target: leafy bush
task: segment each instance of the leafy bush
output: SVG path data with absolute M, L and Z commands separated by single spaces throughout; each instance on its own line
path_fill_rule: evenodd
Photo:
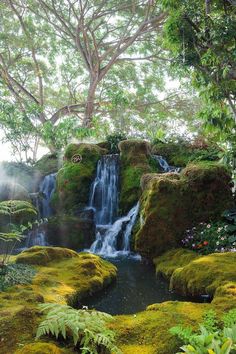
M 37 212 L 31 203 L 26 201 L 12 200 L 0 202 L 0 215 L 6 218 L 0 227 L 0 255 L 1 253 L 0 265 L 3 267 L 8 262 L 9 258 L 13 251 L 17 243 L 21 241 L 25 237 L 22 235 L 27 229 L 32 228 L 32 223 L 28 221 L 27 225 L 18 224 L 13 222 L 13 218 L 19 217 L 19 221 L 23 216 L 31 220 L 32 216 L 35 217 L 37 216 Z
M 189 354 L 223 354 L 236 353 L 236 309 L 233 309 L 227 314 L 222 319 L 223 323 L 217 320 L 216 315 L 212 310 L 205 314 L 204 318 L 203 323 L 199 325 L 199 329 L 196 333 L 191 327 L 184 327 L 178 326 L 170 328 L 170 333 L 176 335 L 185 345 L 179 348 L 182 350 L 176 354 L 186 353 Z
M 112 154 L 120 153 L 119 152 L 118 146 L 119 142 L 127 139 L 125 135 L 120 133 L 118 133 L 116 134 L 110 135 L 106 137 L 106 140 L 109 145 L 109 152 Z
M 9 264 L 7 268 L 7 272 L 4 281 L 4 289 L 5 289 L 12 286 L 22 284 L 30 284 L 32 280 L 36 273 L 36 269 L 31 266 L 22 264 Z
M 82 354 L 96 354 L 104 352 L 106 350 L 115 354 L 121 354 L 120 350 L 115 345 L 115 339 L 114 332 L 106 327 L 106 323 L 114 318 L 110 315 L 105 313 L 92 310 L 77 310 L 67 305 L 53 304 L 48 303 L 39 305 L 42 310 L 47 312 L 46 318 L 39 325 L 36 336 L 37 339 L 44 335 L 53 334 L 57 339 L 60 334 L 65 339 L 69 337 L 72 337 L 75 346 L 79 346 Z
M 215 252 L 229 252 L 227 251 L 236 252 L 236 225 L 227 223 L 223 221 L 211 223 L 200 223 L 197 227 L 187 230 L 183 239 L 182 238 L 182 243 L 183 247 L 196 251 L 202 254 L 207 254 Z

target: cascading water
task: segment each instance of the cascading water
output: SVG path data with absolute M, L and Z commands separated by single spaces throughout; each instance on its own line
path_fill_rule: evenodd
M 38 197 L 35 200 L 35 205 L 38 211 L 39 216 L 41 219 L 45 219 L 50 216 L 51 216 L 53 212 L 50 205 L 51 198 L 55 190 L 56 184 L 56 173 L 46 175 L 39 185 Z M 30 231 L 29 230 L 25 244 L 25 249 L 36 245 L 41 246 L 47 246 L 45 226 L 45 222 L 44 222 Z
M 139 208 L 139 204 L 132 208 L 128 214 L 128 215 L 115 220 L 118 209 L 118 197 L 119 175 L 119 155 L 105 155 L 98 163 L 96 177 L 91 189 L 90 208 L 93 208 L 95 212 L 96 230 L 96 239 L 90 248 L 90 252 L 99 254 L 108 257 L 115 257 L 122 254 L 128 254 L 130 250 L 129 240 L 130 242 L 130 235 L 138 213 Z M 122 237 L 122 241 L 119 242 L 120 237 Z
M 171 172 L 178 172 L 176 173 L 180 172 L 180 168 L 172 166 L 170 166 L 166 160 L 161 156 L 157 155 L 152 155 L 152 158 L 157 161 L 159 165 L 164 173 Z
M 40 209 L 40 215 L 42 218 L 46 218 L 52 215 L 52 210 L 50 204 L 51 198 L 53 193 L 54 193 L 56 185 L 56 173 L 46 175 L 40 184 L 39 187 L 39 195 L 42 195 L 42 199 L 41 197 L 39 204 L 40 204 L 39 211 Z
M 117 215 L 118 207 L 118 194 L 119 172 L 119 155 L 105 155 L 99 160 L 97 168 L 97 172 L 95 180 L 92 186 L 89 206 L 95 209 L 95 220 L 97 225 L 107 225 L 112 224 L 114 220 Z

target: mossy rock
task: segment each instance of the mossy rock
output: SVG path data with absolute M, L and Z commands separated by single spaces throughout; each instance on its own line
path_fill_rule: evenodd
M 161 256 L 154 259 L 157 274 L 161 275 L 170 280 L 170 288 L 182 295 L 193 296 L 209 295 L 213 299 L 212 304 L 215 308 L 224 311 L 232 308 L 236 306 L 236 273 L 235 269 L 236 253 L 231 252 L 221 253 L 215 253 L 204 256 L 200 256 L 195 252 L 183 249 L 175 249 L 165 253 Z
M 47 265 L 49 262 L 57 260 L 58 261 L 64 259 L 76 257 L 78 257 L 78 255 L 75 251 L 65 248 L 55 247 L 35 246 L 26 250 L 19 254 L 16 258 L 16 263 L 28 264 L 37 265 Z
M 149 163 L 151 157 L 150 152 L 150 146 L 148 142 L 141 140 L 124 140 L 119 143 L 119 148 L 121 156 L 120 167 L 121 180 L 120 183 L 121 187 L 120 194 L 120 209 L 122 214 L 126 214 L 137 202 L 141 194 L 140 181 L 143 174 L 148 173 L 153 171 Z
M 38 343 L 34 343 L 26 345 L 22 348 L 16 351 L 15 354 L 63 354 L 66 352 L 54 344 L 50 343 L 36 342 Z
M 196 142 L 192 143 L 185 141 L 180 142 L 171 142 L 167 143 L 161 142 L 157 142 L 152 145 L 152 153 L 154 154 L 163 156 L 167 160 L 170 165 L 181 167 L 185 167 L 189 163 L 193 161 L 218 161 L 219 159 L 220 148 L 216 144 L 208 143 L 202 143 L 200 144 Z
M 59 158 L 56 154 L 48 154 L 46 155 L 45 155 L 41 158 L 35 163 L 34 168 L 35 170 L 40 172 L 41 176 L 43 177 L 50 174 L 55 173 L 58 171 L 62 164 Z
M 50 245 L 61 246 L 69 248 L 76 250 L 81 250 L 90 246 L 95 239 L 95 224 L 93 219 L 85 218 L 77 216 L 63 215 L 59 215 L 61 216 L 50 217 L 46 226 L 47 232 L 47 239 Z
M 123 354 L 139 353 L 154 354 L 168 354 L 177 352 L 181 344 L 179 340 L 169 332 L 170 328 L 176 325 L 197 327 L 197 322 L 201 321 L 204 313 L 210 309 L 210 304 L 199 304 L 188 302 L 169 301 L 158 304 L 154 304 L 149 306 L 146 311 L 141 312 L 134 315 L 128 315 L 116 316 L 116 320 L 111 325 L 117 334 L 117 343 Z
M 143 191 L 141 199 L 140 218 L 140 228 L 135 235 L 135 249 L 143 255 L 152 258 L 163 253 L 167 250 L 180 244 L 181 239 L 185 230 L 200 222 L 205 222 L 219 218 L 224 210 L 229 209 L 232 205 L 231 176 L 225 167 L 216 163 L 200 163 L 187 166 L 180 175 L 174 174 L 149 174 L 142 177 L 141 185 L 143 186 Z
M 66 248 L 54 247 L 48 247 L 34 246 L 16 256 L 15 263 L 31 264 L 37 266 L 37 272 L 35 278 L 34 276 L 32 287 L 37 294 L 41 294 L 46 302 L 64 302 L 66 301 L 72 304 L 86 296 L 88 296 L 102 289 L 115 279 L 116 275 L 116 267 L 110 263 L 93 254 L 83 253 L 77 253 L 74 251 Z
M 69 211 L 74 211 L 87 205 L 89 200 L 90 187 L 95 177 L 97 163 L 103 154 L 106 154 L 107 151 L 94 144 L 82 144 L 70 144 L 65 151 L 64 164 L 57 174 L 56 191 L 53 197 L 52 202 L 55 209 L 59 212 L 69 213 Z M 71 158 L 75 155 L 80 155 L 82 159 L 81 163 L 73 163 Z

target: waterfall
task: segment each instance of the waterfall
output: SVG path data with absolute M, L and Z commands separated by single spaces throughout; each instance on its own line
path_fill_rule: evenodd
M 164 173 L 173 172 L 178 172 L 176 173 L 180 172 L 180 168 L 172 166 L 170 166 L 166 160 L 161 156 L 157 155 L 152 155 L 152 158 L 157 161 L 160 167 Z
M 31 195 L 33 199 L 34 204 L 38 211 L 39 218 L 44 219 L 51 216 L 53 212 L 50 206 L 51 198 L 55 190 L 56 184 L 56 173 L 46 175 L 39 185 L 39 192 Z M 40 246 L 47 246 L 45 226 L 46 220 L 38 226 L 34 227 L 29 231 L 26 239 L 24 247 L 27 248 L 37 245 Z
M 90 247 L 90 252 L 109 257 L 114 257 L 121 254 L 128 254 L 130 250 L 130 235 L 139 210 L 139 204 L 132 208 L 127 215 L 116 220 L 118 209 L 118 197 L 119 175 L 119 155 L 105 155 L 98 163 L 96 177 L 92 185 L 91 190 L 89 207 L 94 209 L 95 213 L 96 231 L 96 239 Z
M 52 215 L 52 210 L 50 206 L 51 197 L 55 190 L 56 184 L 56 173 L 46 175 L 40 184 L 39 187 L 39 195 L 43 197 L 40 200 L 40 208 L 39 206 L 40 211 L 40 215 L 42 218 L 46 218 Z
M 118 207 L 118 196 L 119 162 L 119 155 L 104 155 L 98 163 L 97 167 L 97 171 L 95 180 L 92 185 L 89 206 L 95 209 L 95 220 L 97 225 L 107 225 L 112 223 L 117 215 Z

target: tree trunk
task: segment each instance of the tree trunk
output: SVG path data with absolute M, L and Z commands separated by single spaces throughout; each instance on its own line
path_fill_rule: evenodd
M 211 0 L 205 0 L 205 5 L 206 13 L 207 17 L 210 13 L 211 9 L 210 8 L 211 4 Z
M 83 126 L 87 128 L 91 128 L 92 126 L 92 121 L 94 112 L 94 108 L 95 94 L 97 86 L 99 82 L 98 78 L 97 77 L 91 79 L 86 103 L 84 120 L 83 121 Z

